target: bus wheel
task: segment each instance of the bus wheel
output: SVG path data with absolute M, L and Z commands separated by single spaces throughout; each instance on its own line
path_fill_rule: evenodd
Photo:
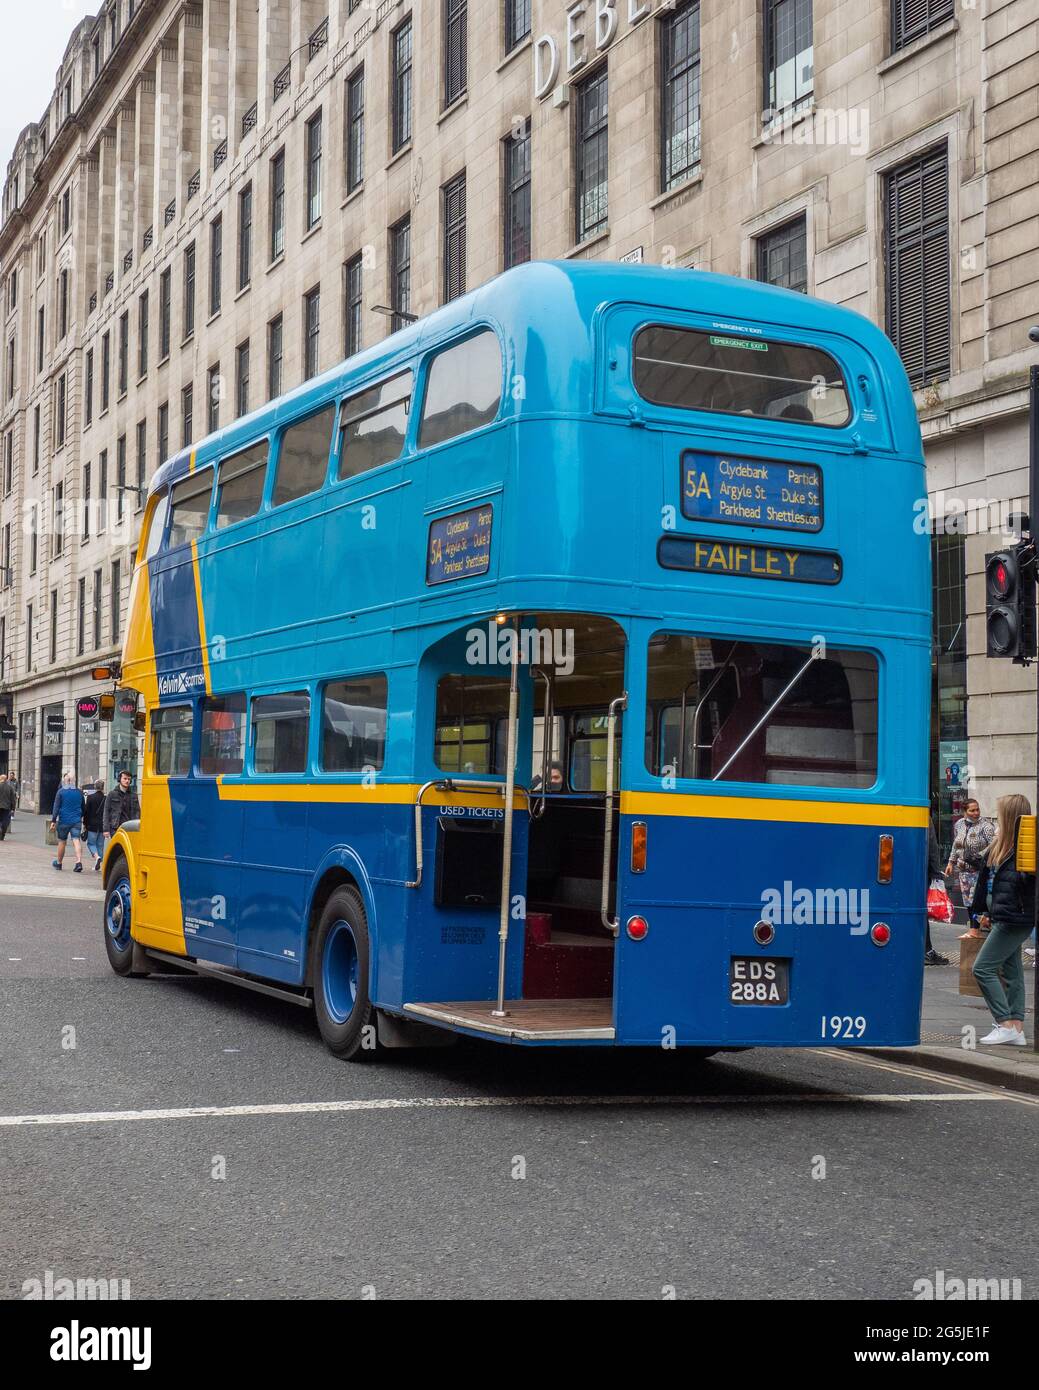
M 114 861 L 111 867 L 104 905 L 105 948 L 111 966 L 115 973 L 125 976 L 130 974 L 133 961 L 133 943 L 131 937 L 131 886 L 125 859 L 120 855 Z
M 315 943 L 314 1004 L 319 1030 L 327 1046 L 337 1057 L 347 1060 L 365 1060 L 376 1051 L 375 1012 L 369 996 L 370 948 L 365 910 L 359 892 L 350 886 L 334 890 L 322 914 Z

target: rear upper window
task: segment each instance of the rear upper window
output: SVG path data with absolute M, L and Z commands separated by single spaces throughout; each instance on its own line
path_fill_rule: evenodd
M 257 514 L 262 500 L 268 455 L 268 442 L 264 439 L 222 461 L 219 468 L 216 528 L 220 529 Z
M 814 347 L 743 335 L 655 325 L 644 328 L 636 335 L 634 350 L 634 383 L 638 393 L 651 402 L 673 408 L 703 410 L 833 427 L 845 425 L 850 418 L 848 395 L 839 366 L 830 355 Z
M 197 539 L 205 532 L 211 501 L 213 472 L 210 467 L 197 474 L 191 474 L 175 485 L 170 491 L 170 503 L 172 514 L 169 531 L 168 545 L 170 549 Z
M 429 447 L 493 422 L 498 412 L 502 383 L 502 364 L 500 347 L 495 332 L 485 331 L 435 355 L 429 367 L 419 438 L 420 447 Z
M 316 491 L 323 485 L 327 472 L 335 413 L 335 407 L 331 405 L 285 429 L 281 440 L 272 505 L 277 506 Z
M 338 476 L 340 480 L 356 476 L 397 459 L 403 448 L 412 392 L 412 375 L 410 371 L 397 375 L 344 400 L 341 407 Z

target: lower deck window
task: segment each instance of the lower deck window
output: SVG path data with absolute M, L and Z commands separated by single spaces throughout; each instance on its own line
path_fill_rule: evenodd
M 450 675 L 440 678 L 437 689 L 435 763 L 441 770 L 464 775 L 505 772 L 505 733 L 507 725 L 509 697 L 509 681 L 501 678 Z
M 193 724 L 193 710 L 191 706 L 177 706 L 157 709 L 151 715 L 152 772 L 157 775 L 185 776 L 190 772 L 191 764 Z
M 327 772 L 359 772 L 382 769 L 385 753 L 387 709 L 387 678 L 383 673 L 330 683 L 324 688 L 322 716 L 321 769 Z
M 253 728 L 253 763 L 256 773 L 296 773 L 305 771 L 307 766 L 310 707 L 310 696 L 305 690 L 254 697 L 251 706 L 251 720 Z
M 648 646 L 646 764 L 653 775 L 725 781 L 865 789 L 877 781 L 878 662 L 872 653 L 788 644 L 746 642 L 681 634 L 656 634 Z
M 209 697 L 203 701 L 202 708 L 199 772 L 204 776 L 242 773 L 244 765 L 246 703 L 244 694 L 232 694 L 227 696 Z

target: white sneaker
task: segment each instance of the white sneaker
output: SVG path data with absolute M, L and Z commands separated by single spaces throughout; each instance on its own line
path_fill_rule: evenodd
M 987 1044 L 994 1045 L 1003 1044 L 1019 1046 L 1026 1046 L 1026 1041 L 1023 1030 L 997 1025 L 989 1034 L 979 1040 L 981 1044 Z

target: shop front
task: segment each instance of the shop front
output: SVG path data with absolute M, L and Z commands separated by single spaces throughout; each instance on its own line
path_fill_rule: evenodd
M 99 716 L 99 702 L 96 696 L 88 695 L 79 698 L 76 703 L 76 781 L 78 786 L 83 788 L 96 782 L 101 776 L 101 726 Z

